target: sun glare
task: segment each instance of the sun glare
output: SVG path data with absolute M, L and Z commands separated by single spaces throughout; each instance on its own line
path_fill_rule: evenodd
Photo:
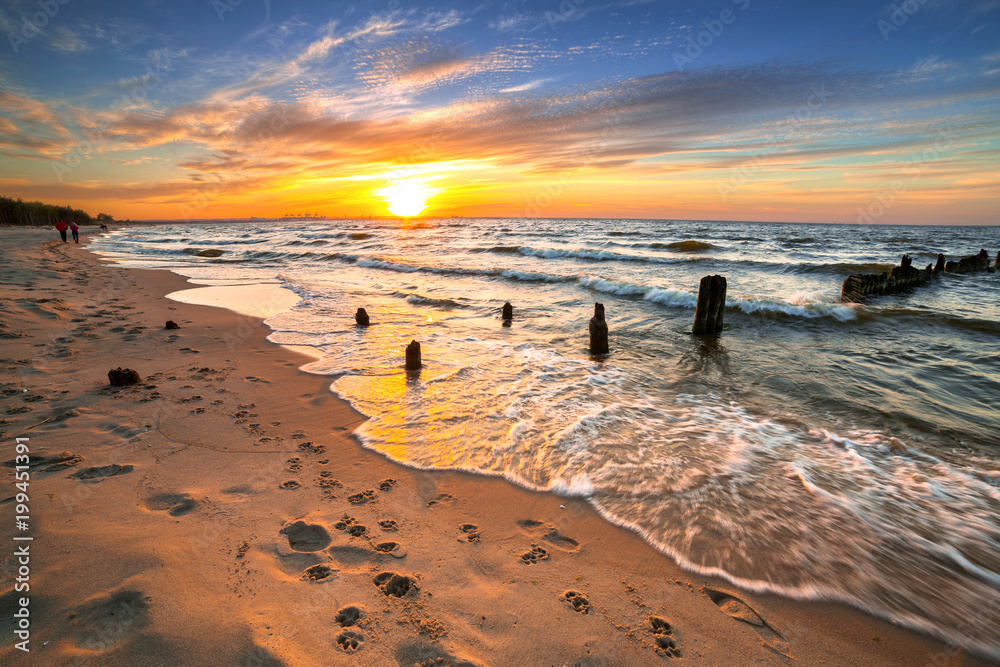
M 402 217 L 411 217 L 419 215 L 426 207 L 427 200 L 433 193 L 423 182 L 413 179 L 397 181 L 380 191 L 388 204 L 389 211 L 394 215 Z

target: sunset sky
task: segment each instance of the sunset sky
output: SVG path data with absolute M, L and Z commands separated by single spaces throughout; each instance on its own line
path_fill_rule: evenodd
M 158 1 L 0 0 L 0 193 L 134 219 L 269 216 L 308 212 L 331 216 L 389 215 L 392 199 L 426 200 L 423 216 L 613 217 L 842 222 L 1000 224 L 1000 0 L 911 0 L 897 4 L 848 0 L 836 4 L 753 0 L 683 1 L 587 0 L 436 3 L 399 0 L 348 3 L 253 0 Z

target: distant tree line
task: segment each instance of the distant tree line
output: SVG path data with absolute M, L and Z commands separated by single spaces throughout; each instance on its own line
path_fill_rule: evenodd
M 81 225 L 86 224 L 112 222 L 113 218 L 110 214 L 100 213 L 94 218 L 84 211 L 67 206 L 62 206 L 47 204 L 40 202 L 24 202 L 19 198 L 15 200 L 5 196 L 0 196 L 0 224 L 9 225 L 31 225 L 40 226 L 53 225 L 60 219 L 68 223 L 75 222 Z

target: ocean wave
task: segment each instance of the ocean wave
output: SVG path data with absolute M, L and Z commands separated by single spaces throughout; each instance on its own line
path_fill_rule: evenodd
M 403 273 L 416 273 L 421 272 L 439 275 L 453 275 L 495 277 L 501 277 L 515 280 L 533 282 L 568 282 L 576 279 L 576 276 L 562 276 L 538 272 L 524 271 L 509 269 L 479 269 L 456 267 L 445 267 L 423 266 L 401 263 L 382 258 L 372 257 L 364 257 L 357 260 L 357 265 L 368 268 L 374 268 Z
M 893 268 L 894 264 L 878 263 L 833 262 L 835 263 L 813 264 L 804 263 L 796 264 L 774 265 L 779 272 L 790 274 L 804 274 L 829 273 L 846 276 L 853 273 L 866 274 L 888 272 Z
M 620 281 L 615 281 L 593 276 L 581 276 L 577 281 L 582 287 L 617 296 L 630 297 L 634 296 L 641 297 L 645 300 L 667 306 L 676 306 L 695 307 L 697 300 L 697 295 L 682 290 L 643 285 Z
M 667 243 L 656 242 L 648 244 L 648 247 L 656 249 L 662 249 L 674 252 L 697 252 L 711 250 L 716 248 L 716 246 L 708 242 L 693 240 L 682 241 Z
M 845 322 L 857 319 L 854 306 L 824 301 L 825 295 L 821 292 L 802 292 L 794 295 L 787 301 L 766 298 L 748 297 L 726 298 L 726 308 L 737 309 L 746 314 L 769 316 L 791 316 L 811 319 L 829 317 Z M 577 281 L 582 287 L 617 296 L 628 297 L 640 297 L 644 300 L 663 305 L 693 308 L 697 307 L 697 294 L 685 290 L 644 285 L 623 281 L 616 281 L 594 276 L 581 276 Z
M 464 307 L 462 304 L 451 299 L 443 298 L 437 298 L 429 297 L 418 294 L 408 294 L 402 295 L 408 303 L 415 305 L 429 306 L 446 309 Z
M 205 240 L 191 240 L 187 242 L 193 246 L 205 246 L 228 245 L 254 245 L 267 242 L 269 239 L 242 240 L 234 239 L 207 239 Z
M 772 299 L 751 297 L 745 298 L 727 299 L 726 308 L 736 308 L 746 314 L 772 316 L 791 316 L 809 319 L 832 318 L 842 322 L 854 321 L 858 318 L 855 306 L 846 304 L 817 301 L 810 301 L 800 293 L 791 297 L 790 301 L 783 301 Z
M 953 313 L 939 312 L 902 307 L 889 307 L 869 310 L 870 317 L 874 319 L 883 319 L 888 318 L 906 321 L 911 321 L 922 327 L 941 326 L 963 332 L 982 334 L 986 334 L 1000 338 L 1000 322 L 984 319 L 964 316 Z
M 691 260 L 642 255 L 626 254 L 604 250 L 584 248 L 538 248 L 527 246 L 494 246 L 478 252 L 489 252 L 499 254 L 520 254 L 524 256 L 545 259 L 573 259 L 593 261 L 610 261 L 663 264 L 674 264 L 687 262 Z

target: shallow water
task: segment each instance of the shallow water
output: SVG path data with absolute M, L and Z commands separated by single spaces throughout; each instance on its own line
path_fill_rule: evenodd
M 922 267 L 942 252 L 950 259 L 1000 248 L 1000 227 L 886 227 L 673 221 L 460 219 L 406 223 L 366 220 L 131 228 L 105 235 L 90 247 L 127 265 L 168 268 L 205 285 L 276 283 L 294 290 L 303 301 L 268 320 L 274 343 L 313 347 L 319 359 L 303 369 L 331 376 L 331 389 L 371 418 L 356 433 L 364 445 L 412 467 L 464 469 L 507 478 L 526 487 L 585 497 L 609 520 L 631 528 L 690 570 L 723 576 L 742 586 L 800 598 L 840 600 L 1000 658 L 1000 285 L 1000 274 L 946 275 L 910 292 L 855 305 L 839 304 L 840 285 L 849 273 L 887 271 L 906 252 Z M 690 336 L 699 279 L 716 272 L 728 278 L 726 329 L 718 340 Z M 599 360 L 587 352 L 587 323 L 596 300 L 606 304 L 612 354 Z M 424 369 L 417 377 L 402 371 L 403 349 L 412 338 L 422 342 Z M 505 300 L 515 305 L 514 326 L 502 328 L 498 313 Z M 368 309 L 374 326 L 358 330 L 352 316 L 359 305 Z M 215 260 L 191 254 L 208 247 L 224 250 Z

